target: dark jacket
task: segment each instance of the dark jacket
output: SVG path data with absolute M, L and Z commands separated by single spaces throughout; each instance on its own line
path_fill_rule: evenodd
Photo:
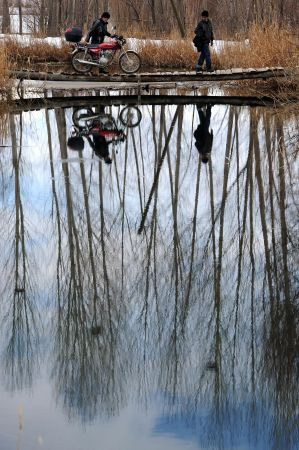
M 89 42 L 91 38 L 91 43 L 94 44 L 102 43 L 104 40 L 105 36 L 111 36 L 111 35 L 107 30 L 107 23 L 105 22 L 101 19 L 97 19 L 92 24 L 87 36 L 86 41 Z
M 213 28 L 212 23 L 209 19 L 206 23 L 204 20 L 200 21 L 196 28 L 194 32 L 199 38 L 203 45 L 204 44 L 209 43 L 213 41 L 214 39 Z
M 93 139 L 92 147 L 96 155 L 100 158 L 107 159 L 105 158 L 109 157 L 109 145 L 106 140 L 103 136 L 99 136 L 95 135 L 94 134 Z
M 210 126 L 211 114 L 211 106 L 208 104 L 206 114 L 202 111 L 200 107 L 197 107 L 200 120 L 200 123 L 194 133 L 195 141 L 195 145 L 199 153 L 203 156 L 210 154 L 212 150 L 213 140 L 213 131 L 209 131 Z

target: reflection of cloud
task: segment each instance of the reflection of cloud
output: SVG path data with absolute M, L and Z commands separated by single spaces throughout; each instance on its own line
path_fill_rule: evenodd
M 201 405 L 195 410 L 188 413 L 183 410 L 171 416 L 165 415 L 159 417 L 156 421 L 153 431 L 154 435 L 172 436 L 183 441 L 196 441 L 199 447 L 204 449 L 215 448 L 222 448 L 228 450 L 234 448 L 248 448 L 263 449 L 270 448 L 272 441 L 275 447 L 275 441 L 281 443 L 279 448 L 296 448 L 292 446 L 289 447 L 289 443 L 298 441 L 299 435 L 298 427 L 292 429 L 284 442 L 283 433 L 283 428 L 277 429 L 278 435 L 274 436 L 273 432 L 276 427 L 274 419 L 274 411 L 261 395 L 259 402 L 249 404 L 248 400 L 239 398 L 239 406 L 233 404 L 228 397 L 221 405 L 219 411 L 216 410 L 216 405 Z

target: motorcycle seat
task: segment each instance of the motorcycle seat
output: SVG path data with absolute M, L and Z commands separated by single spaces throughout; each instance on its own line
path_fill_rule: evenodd
M 87 44 L 87 48 L 95 48 L 93 49 L 98 48 L 99 48 L 99 44 Z

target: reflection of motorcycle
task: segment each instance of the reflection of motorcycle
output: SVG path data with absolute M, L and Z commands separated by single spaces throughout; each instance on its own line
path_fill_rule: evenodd
M 79 108 L 75 110 L 72 117 L 74 125 L 79 128 L 86 126 L 90 126 L 93 122 L 99 120 L 107 125 L 117 128 L 115 120 L 111 114 L 105 114 L 103 106 L 101 112 L 95 112 L 90 108 Z M 119 115 L 119 119 L 123 126 L 130 128 L 136 127 L 140 124 L 142 117 L 141 111 L 137 107 L 133 106 L 127 106 L 121 110 Z
M 105 113 L 105 108 L 102 106 L 99 112 L 95 112 L 90 108 L 80 108 L 75 110 L 72 117 L 74 126 L 74 130 L 71 137 L 68 140 L 68 147 L 73 150 L 78 151 L 82 151 L 84 148 L 84 137 L 86 137 L 91 147 L 97 156 L 104 160 L 107 164 L 111 164 L 112 161 L 110 157 L 108 148 L 110 144 L 114 145 L 118 142 L 124 142 L 126 138 L 124 131 L 118 124 L 112 115 Z M 121 111 L 119 115 L 119 119 L 122 125 L 131 128 L 138 126 L 142 117 L 140 110 L 136 107 L 128 106 Z
M 126 73 L 135 73 L 140 69 L 141 63 L 140 57 L 134 50 L 124 50 L 123 47 L 127 41 L 121 36 L 114 36 L 110 42 L 104 42 L 100 44 L 89 44 L 75 43 L 75 49 L 72 54 L 72 65 L 75 70 L 80 73 L 87 73 L 91 70 L 93 66 L 103 69 L 111 65 L 117 52 L 120 51 L 120 55 L 118 61 L 120 68 Z

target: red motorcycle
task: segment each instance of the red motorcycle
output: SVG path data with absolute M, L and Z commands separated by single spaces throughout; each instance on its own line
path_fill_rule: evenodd
M 140 68 L 141 62 L 140 56 L 133 50 L 126 50 L 123 48 L 127 41 L 121 36 L 113 36 L 110 42 L 106 42 L 99 44 L 91 44 L 75 43 L 75 49 L 72 54 L 72 65 L 75 70 L 80 73 L 88 73 L 94 67 L 104 69 L 111 65 L 113 62 L 117 53 L 119 52 L 118 63 L 123 72 L 130 74 L 137 72 Z

